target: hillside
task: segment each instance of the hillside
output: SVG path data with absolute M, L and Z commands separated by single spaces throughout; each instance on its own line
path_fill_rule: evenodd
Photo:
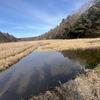
M 71 80 L 63 84 L 59 87 L 56 87 L 54 91 L 46 91 L 46 93 L 44 94 L 42 94 L 38 96 L 34 96 L 29 100 L 100 100 L 100 74 L 99 76 L 96 72 L 92 71 L 89 71 L 91 72 L 86 73 L 86 75 L 82 75 L 78 76 L 73 80 Z
M 18 38 L 18 39 L 13 36 L 9 35 L 8 33 L 4 33 L 0 32 L 0 42 L 4 42 L 19 41 L 29 41 L 38 40 L 55 39 L 66 39 L 83 38 L 95 38 L 100 37 L 100 16 L 99 18 L 100 14 L 100 0 L 90 0 L 90 2 L 87 2 L 89 3 L 83 5 L 77 12 L 73 12 L 75 13 L 69 15 L 66 19 L 62 19 L 61 23 L 58 25 L 53 29 L 52 29 L 44 34 L 41 35 L 36 37 L 22 38 Z
M 95 2 L 95 4 L 91 7 L 87 10 L 89 11 L 87 11 L 80 16 L 80 17 L 72 27 L 69 28 L 71 29 L 67 29 L 66 27 L 66 31 L 68 38 L 93 38 L 100 37 L 100 0 L 97 1 L 99 2 Z
M 36 38 L 37 40 L 42 39 L 64 39 L 79 38 L 93 38 L 100 37 L 100 16 L 99 18 L 100 14 L 100 0 L 93 0 L 84 5 L 75 13 L 70 15 L 65 19 L 63 19 L 61 23 L 53 29 L 52 29 L 48 32 L 44 34 L 39 36 Z
M 17 38 L 19 42 L 20 41 L 32 41 L 36 39 L 36 37 L 26 37 L 24 38 Z
M 4 33 L 0 32 L 0 43 L 5 42 L 13 42 L 18 41 L 16 40 L 18 39 L 13 36 L 7 33 Z

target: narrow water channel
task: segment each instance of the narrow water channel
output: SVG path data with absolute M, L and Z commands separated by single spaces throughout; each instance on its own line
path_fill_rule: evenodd
M 0 73 L 0 100 L 27 100 L 33 95 L 37 95 L 46 91 L 46 90 L 50 90 L 55 89 L 53 88 L 61 83 L 67 82 L 68 80 L 74 78 L 76 74 L 81 72 L 80 64 L 73 61 L 66 57 L 64 57 L 64 55 L 58 52 L 43 52 L 45 53 L 34 51 L 26 57 L 21 60 L 17 63 L 12 66 L 8 69 Z

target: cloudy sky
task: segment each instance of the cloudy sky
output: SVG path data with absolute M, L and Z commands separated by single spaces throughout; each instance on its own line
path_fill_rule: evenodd
M 52 28 L 53 28 L 59 24 L 63 18 L 65 18 L 71 13 L 77 10 L 78 9 L 85 3 L 90 0 L 0 0 L 0 31 L 5 32 L 7 32 L 17 37 L 27 37 L 36 36 L 44 33 L 48 31 Z

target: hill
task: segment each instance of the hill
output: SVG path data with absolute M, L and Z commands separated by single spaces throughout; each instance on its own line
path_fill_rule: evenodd
M 44 34 L 41 35 L 36 37 L 22 38 L 15 38 L 14 36 L 7 34 L 9 33 L 4 33 L 0 32 L 0 42 L 4 42 L 21 41 L 27 41 L 38 40 L 55 39 L 66 39 L 83 38 L 95 38 L 100 37 L 100 0 L 90 0 L 87 4 L 83 5 L 78 11 L 74 13 L 69 15 L 66 19 L 62 19 L 62 22 L 53 29 L 52 29 Z
M 0 43 L 5 42 L 16 42 L 17 40 L 18 39 L 13 36 L 7 33 L 4 33 L 0 32 Z
M 100 0 L 91 0 L 91 1 L 81 7 L 78 11 L 78 12 L 75 13 L 70 15 L 65 19 L 63 19 L 61 23 L 53 29 L 52 29 L 48 32 L 44 34 L 39 36 L 36 38 L 37 40 L 44 39 L 65 39 L 80 38 L 93 38 L 100 37 Z

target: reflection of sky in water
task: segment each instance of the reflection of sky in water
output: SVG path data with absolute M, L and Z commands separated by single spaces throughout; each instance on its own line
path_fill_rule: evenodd
M 56 52 L 46 53 L 34 52 L 24 58 L 16 64 L 12 66 L 12 67 L 5 71 L 1 73 L 0 74 L 0 95 L 1 93 L 0 99 L 5 100 L 20 100 L 21 96 L 23 98 L 27 98 L 31 95 L 33 94 L 37 94 L 41 92 L 43 92 L 49 89 L 54 88 L 55 85 L 58 85 L 58 81 L 61 81 L 62 83 L 68 81 L 68 79 L 72 78 L 76 73 L 80 71 L 80 69 L 79 65 L 73 62 L 69 59 L 66 56 L 66 58 L 60 53 Z

